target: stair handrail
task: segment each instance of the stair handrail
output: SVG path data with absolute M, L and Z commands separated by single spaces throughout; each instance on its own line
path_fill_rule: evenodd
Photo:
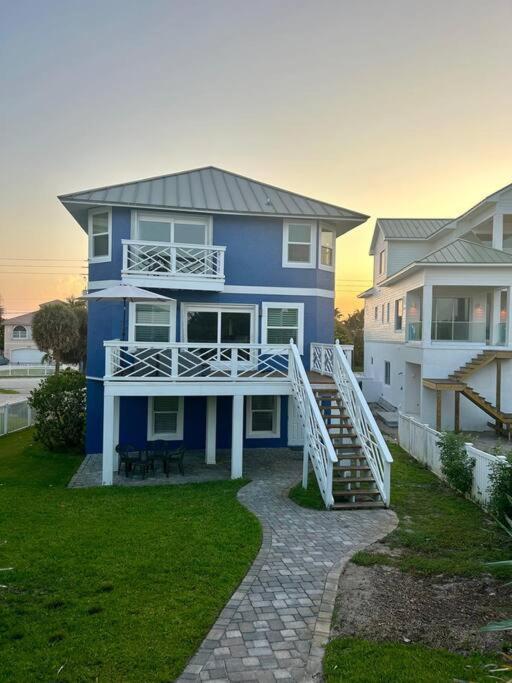
M 390 486 L 392 457 L 388 447 L 366 401 L 356 378 L 338 341 L 335 342 L 334 349 L 333 378 L 342 401 L 347 411 L 359 440 L 362 449 L 373 475 L 384 504 L 388 507 L 390 503 Z
M 304 428 L 305 465 L 311 460 L 317 480 L 320 492 L 327 508 L 331 508 L 335 504 L 332 492 L 333 486 L 333 464 L 338 461 L 333 444 L 326 427 L 309 381 L 296 344 L 290 340 L 289 375 L 294 400 Z

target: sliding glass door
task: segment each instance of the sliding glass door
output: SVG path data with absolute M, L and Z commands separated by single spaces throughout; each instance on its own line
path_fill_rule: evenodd
M 433 304 L 432 340 L 443 341 L 466 341 L 470 340 L 470 299 L 463 297 L 434 297 Z
M 213 309 L 194 305 L 187 308 L 184 335 L 186 342 L 197 344 L 203 343 L 223 345 L 232 344 L 249 344 L 254 343 L 254 319 L 255 312 L 253 307 L 241 308 L 220 307 Z M 231 350 L 224 347 L 217 350 L 206 351 L 208 358 L 215 359 L 220 362 L 228 362 L 233 359 Z M 237 352 L 237 360 L 250 362 L 250 350 L 240 349 Z

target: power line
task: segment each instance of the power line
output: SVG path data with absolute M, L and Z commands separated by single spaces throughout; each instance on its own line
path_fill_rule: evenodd
M 4 257 L 0 257 L 0 260 L 15 261 L 59 261 L 72 262 L 70 261 L 79 262 L 87 262 L 86 258 L 79 259 L 71 258 L 35 258 L 37 257 L 32 258 Z

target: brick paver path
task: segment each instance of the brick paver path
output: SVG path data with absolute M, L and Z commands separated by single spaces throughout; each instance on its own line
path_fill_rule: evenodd
M 339 576 L 344 564 L 354 552 L 389 533 L 396 525 L 396 516 L 389 510 L 365 510 L 333 512 L 308 510 L 297 506 L 287 496 L 288 488 L 301 477 L 300 455 L 289 451 L 281 459 L 264 453 L 244 458 L 245 473 L 253 481 L 239 492 L 239 500 L 257 515 L 263 525 L 264 535 L 262 547 L 252 567 L 222 612 L 197 653 L 191 660 L 178 681 L 260 681 L 312 681 L 320 673 L 323 647 L 328 637 Z

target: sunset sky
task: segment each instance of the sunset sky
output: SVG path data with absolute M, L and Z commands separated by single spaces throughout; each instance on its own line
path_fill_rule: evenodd
M 455 216 L 487 194 L 512 181 L 511 0 L 308 0 L 182 0 L 34 0 L 0 1 L 0 297 L 9 317 L 35 308 L 40 302 L 79 293 L 85 284 L 86 237 L 55 197 L 62 193 L 211 164 L 375 216 Z M 338 240 L 337 304 L 348 313 L 359 303 L 354 296 L 370 285 L 369 243 L 374 220 Z

